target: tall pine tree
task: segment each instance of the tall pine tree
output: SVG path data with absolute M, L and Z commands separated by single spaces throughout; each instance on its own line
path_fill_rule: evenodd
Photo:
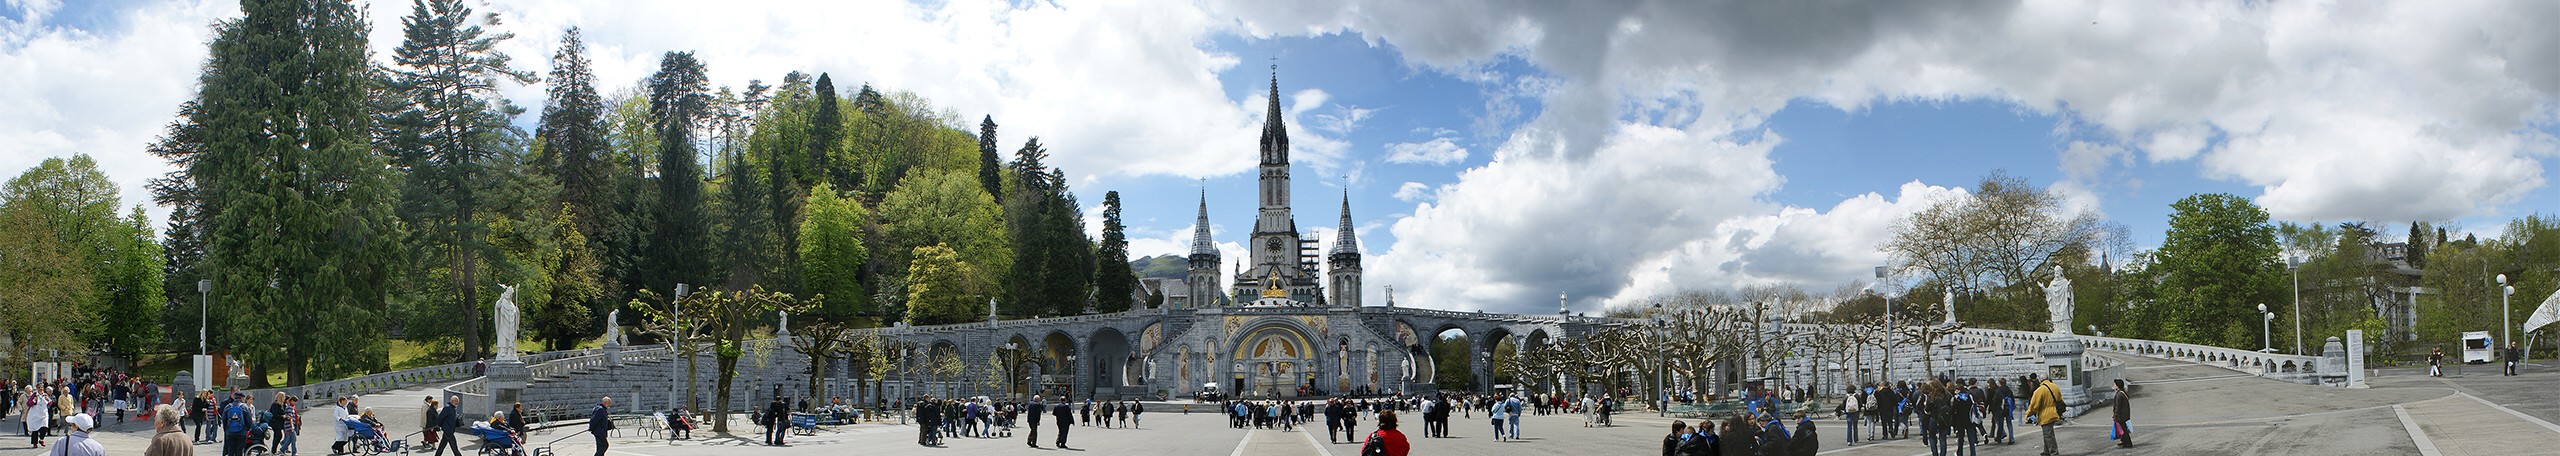
M 997 136 L 997 124 L 993 122 L 991 116 L 985 116 L 982 120 L 978 137 L 980 157 L 978 177 L 986 192 L 992 197 L 1000 197 L 1004 196 L 1000 171 L 1002 167 L 999 158 Z
M 535 159 L 536 169 L 558 185 L 558 202 L 566 207 L 585 255 L 578 259 L 595 263 L 596 294 L 585 305 L 596 320 L 629 297 L 623 293 L 626 269 L 605 267 L 616 258 L 627 258 L 635 237 L 628 229 L 630 213 L 616 209 L 631 198 L 616 170 L 605 119 L 608 109 L 595 84 L 591 61 L 587 57 L 581 29 L 572 26 L 565 31 L 557 52 L 553 55 L 547 81 L 548 103 L 544 106 L 537 129 L 539 155 Z
M 1136 294 L 1136 278 L 1129 263 L 1125 227 L 1123 223 L 1120 197 L 1117 191 L 1110 191 L 1105 194 L 1103 213 L 1102 238 L 1097 250 L 1094 269 L 1095 308 L 1101 312 L 1115 312 L 1128 310 L 1138 298 Z
M 1009 308 L 1019 315 L 1076 315 L 1088 310 L 1093 254 L 1091 241 L 1083 236 L 1081 215 L 1065 185 L 1063 174 L 1046 166 L 1047 150 L 1033 137 L 1018 151 L 1011 167 L 1016 177 L 1014 186 L 1005 200 L 1007 224 L 1016 257 L 1006 280 Z
M 498 91 L 499 82 L 531 83 L 533 75 L 510 67 L 510 57 L 493 48 L 514 35 L 486 31 L 479 23 L 497 24 L 495 13 L 479 17 L 459 0 L 413 0 L 412 12 L 402 19 L 404 42 L 393 51 L 395 65 L 390 86 L 407 109 L 393 115 L 386 130 L 401 138 L 389 153 L 395 166 L 408 171 L 400 213 L 414 229 L 412 247 L 445 271 L 455 298 L 451 307 L 469 324 L 460 326 L 464 361 L 485 356 L 479 322 L 483 321 L 479 291 L 495 284 L 485 283 L 480 270 L 497 256 L 487 241 L 489 224 L 482 212 L 495 178 L 490 162 L 520 145 L 521 133 L 508 123 L 521 109 L 511 106 Z
M 249 364 L 252 384 L 265 383 L 265 372 L 284 370 L 289 384 L 303 384 L 308 373 L 380 368 L 385 359 L 384 345 L 376 338 L 346 338 L 346 334 L 379 334 L 399 239 L 386 161 L 370 145 L 369 89 L 376 83 L 368 72 L 367 27 L 360 10 L 347 1 L 252 0 L 242 2 L 243 16 L 219 24 L 199 91 L 193 123 L 203 127 L 204 148 L 186 166 L 198 189 L 207 252 L 197 267 L 212 283 L 218 324 L 231 330 L 224 346 Z
M 677 284 L 709 285 L 713 275 L 709 221 L 705 216 L 704 180 L 696 147 L 696 133 L 712 115 L 713 99 L 708 90 L 706 68 L 689 52 L 668 52 L 662 57 L 660 69 L 647 80 L 651 127 L 657 135 L 657 207 L 644 270 L 651 275 L 638 287 L 671 290 Z

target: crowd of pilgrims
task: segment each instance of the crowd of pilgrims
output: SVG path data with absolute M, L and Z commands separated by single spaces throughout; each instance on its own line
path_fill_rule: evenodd
M 131 415 L 135 420 L 148 421 L 149 404 L 162 403 L 160 387 L 154 382 L 111 369 L 99 369 L 83 365 L 74 367 L 70 375 L 39 382 L 19 382 L 13 379 L 0 379 L 0 416 L 18 415 L 32 444 L 41 447 L 56 429 L 63 427 L 61 421 L 75 414 L 85 413 L 102 420 L 111 412 L 117 424 L 124 423 Z
M 1988 443 L 2015 444 L 2014 419 L 2033 388 L 2012 387 L 2016 384 L 2039 385 L 2037 377 L 2027 376 L 2014 381 L 2002 379 L 1930 379 L 1918 382 L 1872 383 L 1847 387 L 1831 411 L 1846 421 L 1845 443 L 1856 444 L 1863 429 L 1879 439 L 1907 439 L 1912 429 L 1920 432 L 1923 443 L 1933 455 L 1970 454 L 1973 446 Z M 1744 398 L 1744 412 L 1691 423 L 1676 420 L 1671 423 L 1671 433 L 1662 439 L 1663 456 L 1810 455 L 1820 453 L 1820 442 L 1807 408 L 1791 404 L 1806 398 L 1809 392 L 1799 389 L 1755 391 Z
M 1017 401 L 996 401 L 983 396 L 964 399 L 941 399 L 925 396 L 912 405 L 912 416 L 925 431 L 922 443 L 937 444 L 944 437 L 959 437 L 988 439 L 1009 437 L 1024 413 L 1039 413 L 1047 410 L 1051 404 Z M 1076 418 L 1071 424 L 1107 428 L 1135 428 L 1146 408 L 1137 401 L 1098 401 L 1088 400 L 1071 404 Z

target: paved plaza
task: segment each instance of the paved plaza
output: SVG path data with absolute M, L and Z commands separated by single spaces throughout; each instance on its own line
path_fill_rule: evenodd
M 2521 376 L 2500 376 L 2492 366 L 2468 366 L 2443 378 L 2425 377 L 2423 369 L 2382 369 L 2370 389 L 2346 389 L 2293 384 L 2190 363 L 2098 351 L 2127 363 L 2126 376 L 2136 383 L 2134 430 L 2138 447 L 2120 450 L 2107 440 L 2109 410 L 2098 409 L 2057 429 L 2066 454 L 2240 454 L 2309 455 L 2416 454 L 2470 455 L 2560 454 L 2560 374 L 2541 364 Z M 917 446 L 914 426 L 870 423 L 827 428 L 812 436 L 794 436 L 783 449 L 757 445 L 754 427 L 739 417 L 732 436 L 699 431 L 697 439 L 671 442 L 625 431 L 615 437 L 611 455 L 664 456 L 887 454 L 1053 455 L 1077 453 L 1151 455 L 1356 455 L 1357 443 L 1329 443 L 1318 430 L 1233 430 L 1207 406 L 1176 402 L 1150 404 L 1142 426 L 1132 429 L 1079 426 L 1070 430 L 1072 451 L 1052 448 L 1054 425 L 1043 426 L 1040 449 L 1026 447 L 1024 429 L 1015 429 L 1012 438 L 949 438 L 939 449 Z M 1407 434 L 1417 455 L 1597 455 L 1654 454 L 1670 420 L 1645 414 L 1619 416 L 1617 428 L 1584 428 L 1578 415 L 1526 416 L 1523 441 L 1494 442 L 1483 415 L 1452 417 L 1453 438 L 1422 439 L 1418 421 L 1408 422 Z M 1825 454 L 1906 456 L 1928 453 L 1916 438 L 1844 445 L 1840 420 L 1817 420 Z M 416 431 L 417 406 L 428 390 L 414 389 L 365 396 L 364 401 L 398 434 Z M 594 452 L 580 425 L 536 431 L 528 441 L 562 455 L 588 455 Z M 112 454 L 137 454 L 145 447 L 149 429 L 138 421 L 115 425 L 110 417 L 100 438 Z M 2019 445 L 1982 445 L 1983 455 L 2033 455 L 2040 450 L 2034 428 L 2021 426 Z M 303 439 L 304 454 L 325 455 L 332 434 L 313 422 Z M 35 455 L 22 437 L 0 443 L 0 456 Z M 219 445 L 198 446 L 199 455 L 218 455 Z M 1363 421 L 1362 436 L 1376 423 Z

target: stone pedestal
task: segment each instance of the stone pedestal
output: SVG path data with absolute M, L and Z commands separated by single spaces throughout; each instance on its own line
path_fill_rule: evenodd
M 2064 401 L 2063 415 L 2075 417 L 2085 413 L 2090 403 L 2083 362 L 2086 346 L 2075 337 L 2068 334 L 2055 334 L 2044 342 L 2038 350 L 2044 361 L 2046 368 L 2045 376 L 2061 389 L 2061 395 Z
M 623 364 L 619 355 L 623 348 L 618 342 L 608 341 L 603 345 L 602 350 L 604 351 L 607 365 L 613 367 L 619 367 Z
M 466 403 L 465 408 L 481 412 L 484 416 L 488 411 L 503 410 L 509 408 L 505 405 L 517 402 L 531 379 L 529 367 L 518 360 L 496 360 L 488 363 L 485 375 L 487 379 L 485 386 L 491 400 L 481 408 L 474 408 Z

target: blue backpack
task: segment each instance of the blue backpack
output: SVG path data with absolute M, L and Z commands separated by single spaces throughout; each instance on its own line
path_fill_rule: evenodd
M 235 434 L 247 432 L 250 418 L 246 406 L 235 402 L 224 409 L 223 415 L 225 423 L 226 432 Z

